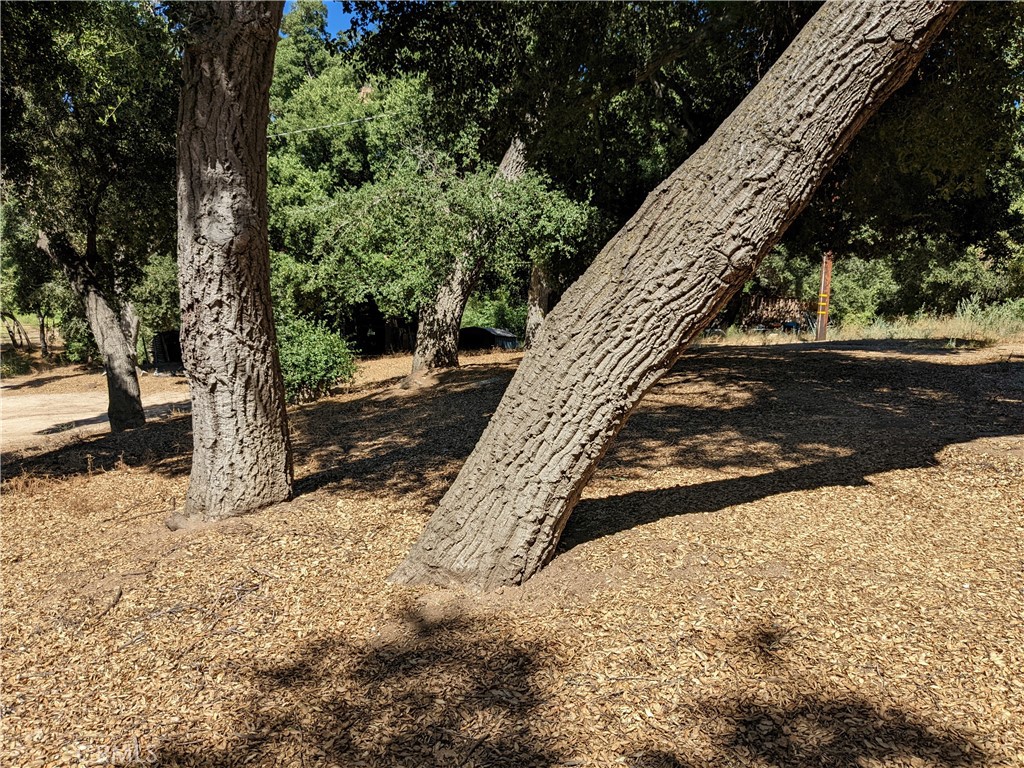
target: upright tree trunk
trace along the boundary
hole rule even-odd
[[[41,312],[37,313],[37,318],[39,326],[40,344],[40,349],[42,357],[48,357],[50,353],[46,333],[46,315]]]
[[[108,417],[113,432],[142,426],[145,422],[137,371],[136,351],[125,336],[119,317],[103,293],[93,286],[87,285],[81,289],[86,317],[104,363],[108,395]]]
[[[458,352],[458,339],[462,316],[476,277],[475,264],[467,268],[461,256],[456,256],[452,269],[440,285],[433,299],[420,309],[412,369],[414,375],[422,371],[457,367],[459,363]]]
[[[531,267],[531,272],[527,298],[527,310],[524,345],[527,349],[532,347],[542,323],[550,310],[550,303],[551,289],[550,276],[544,265],[535,263]]]
[[[601,457],[638,402],[746,279],[807,203],[829,169],[871,115],[906,79],[959,6],[937,2],[863,3],[830,2],[818,12],[766,76],[708,142],[650,195],[639,211],[613,239],[547,318],[535,345],[522,362],[492,420],[414,548],[391,578],[403,583],[467,583],[484,588],[523,582],[551,558],[569,515]]]
[[[185,519],[220,519],[289,499],[293,477],[283,384],[271,311],[266,186],[266,132],[273,61],[283,3],[229,1],[190,3],[178,132],[178,247],[183,361],[190,383],[194,440],[193,463],[183,514]]]
[[[466,305],[473,288],[483,266],[482,260],[469,261],[465,255],[456,255],[451,270],[439,286],[433,299],[420,309],[412,369],[413,376],[425,370],[458,367],[458,335]],[[525,144],[517,137],[511,141],[495,175],[513,183],[522,177],[526,169]]]

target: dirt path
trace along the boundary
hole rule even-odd
[[[66,372],[60,369],[0,381],[0,442],[3,452],[29,450],[52,446],[108,430],[106,381],[103,373],[76,368]],[[140,383],[147,420],[190,408],[187,383],[183,377],[157,376],[143,376]]]
[[[47,449],[88,436],[108,431],[106,381],[103,373],[79,365],[0,380],[0,449],[5,452]],[[148,420],[190,410],[188,382],[183,375],[148,375],[141,376],[140,387]],[[411,370],[411,356],[397,355],[364,360],[360,363],[353,389],[396,384]],[[520,359],[517,353],[464,354],[464,364],[470,367]]]

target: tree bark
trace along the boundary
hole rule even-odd
[[[92,285],[86,284],[78,288],[85,306],[86,317],[104,363],[108,395],[108,415],[112,433],[138,427],[146,423],[137,372],[136,351],[124,334],[119,313],[114,310],[104,293]]]
[[[572,509],[601,457],[645,392],[675,363],[682,351],[742,285],[810,199],[829,169],[884,100],[903,84],[959,5],[936,2],[850,3],[827,2],[758,85],[704,146],[656,189],[553,310],[516,373],[487,429],[410,553],[391,578],[402,583],[464,583],[486,589],[525,581],[551,558]]]
[[[534,263],[531,267],[531,272],[527,298],[527,311],[525,332],[524,347],[528,348],[532,347],[541,326],[550,309],[551,283],[548,271],[543,264]]]
[[[197,2],[189,5],[178,133],[178,242],[183,361],[191,389],[194,451],[192,469],[182,517],[189,521],[219,519],[251,511],[290,498],[293,478],[285,399],[271,308],[267,222],[266,171],[269,94],[282,2]]]
[[[6,311],[2,312],[7,331],[13,346],[17,348],[24,347],[30,351],[32,348],[31,341],[24,327],[14,314]]]
[[[458,338],[463,314],[470,295],[483,266],[482,258],[471,261],[463,255],[457,255],[453,261],[453,266],[439,286],[433,299],[420,309],[411,376],[415,376],[423,371],[457,367],[459,363],[458,356]],[[496,176],[510,182],[515,182],[523,176],[526,170],[526,159],[525,146],[520,138],[514,137],[496,172]]]
[[[44,357],[49,357],[49,347],[46,332],[46,315],[41,312],[37,313],[37,318],[39,326],[40,346],[41,355]]]
[[[38,233],[37,246],[64,269],[74,289],[83,302],[87,321],[104,364],[108,395],[108,417],[112,433],[143,426],[145,418],[137,372],[136,349],[125,336],[120,316],[96,275],[95,266],[99,261],[96,230],[93,226],[88,230],[84,257],[63,234]]]

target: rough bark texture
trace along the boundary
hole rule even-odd
[[[542,324],[550,309],[551,284],[549,274],[543,265],[534,263],[531,268],[531,274],[527,297],[527,310],[524,345],[527,349],[532,347]]]
[[[827,172],[865,122],[909,76],[926,49],[957,10],[957,5],[934,2],[852,3],[826,3],[761,82],[701,149],[657,188],[548,316],[534,347],[523,360],[490,424],[414,548],[391,578],[402,583],[468,583],[485,589],[525,581],[551,558],[567,519],[601,456],[646,391],[672,366],[684,349],[747,278],[809,200]]]
[[[470,264],[465,256],[457,256],[454,260],[453,267],[439,287],[433,300],[420,309],[412,369],[413,377],[422,371],[458,367],[458,335],[466,305],[483,265],[479,260]],[[526,169],[525,145],[517,136],[511,142],[496,172],[498,176],[512,183],[522,177]]]
[[[292,471],[284,392],[271,311],[266,186],[266,132],[269,110],[269,89],[282,7],[281,2],[194,2],[189,8],[178,131],[178,248],[183,362],[190,382],[194,441],[193,463],[183,515],[186,519],[219,519],[263,507],[291,497]]]
[[[91,228],[87,234],[86,247],[84,255],[62,234],[39,233],[37,246],[64,269],[75,291],[83,301],[86,317],[104,364],[108,394],[108,415],[111,431],[117,432],[142,426],[145,422],[137,371],[136,347],[125,335],[121,314],[114,308],[92,266],[98,263],[96,230]]]
[[[90,284],[79,288],[84,302],[86,317],[104,363],[108,395],[108,416],[112,431],[116,432],[142,426],[145,422],[137,371],[136,349],[126,337],[123,329],[121,315],[115,311],[103,293]]]

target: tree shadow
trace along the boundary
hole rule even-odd
[[[371,385],[352,399],[328,399],[290,409],[290,418],[296,474],[295,495],[308,494],[325,487],[334,492],[356,490],[402,494],[425,493],[429,502],[436,502],[474,446],[514,372],[510,364],[477,365],[439,373],[432,387],[408,391],[384,384]],[[51,450],[29,455],[4,454],[4,479],[26,474],[36,477],[63,477],[111,470],[118,466],[141,467],[172,477],[187,475],[191,468],[192,431],[188,414],[149,422],[139,429],[84,437]],[[157,409],[158,415],[169,415],[180,409],[172,405]]]
[[[325,765],[424,768],[475,766],[479,768],[543,768],[600,764],[584,759],[591,748],[586,732],[573,733],[571,712],[556,720],[546,696],[545,680],[559,686],[564,664],[539,642],[510,636],[484,619],[421,604],[403,611],[399,619],[382,627],[379,637],[363,643],[338,635],[308,640],[288,660],[254,660],[248,707],[233,714],[229,730],[200,737],[186,733],[145,755],[145,763],[163,768],[182,766],[213,768],[248,765]],[[767,700],[764,695],[682,698],[670,721],[623,726],[628,734],[618,763],[637,768],[695,768],[706,765],[760,765],[786,768],[837,767],[899,762],[958,768],[979,768],[989,763],[986,754],[966,733],[896,707],[853,694],[831,697],[801,691],[805,686],[799,674],[777,668],[783,700]],[[773,653],[783,638],[776,628],[752,628],[729,652]],[[579,689],[579,700],[598,699],[612,691]],[[644,695],[638,688],[628,699]]]
[[[528,642],[500,638],[482,622],[455,614],[413,607],[399,621],[381,629],[383,637],[362,646],[339,635],[308,642],[291,661],[256,669],[253,684],[257,692],[248,711],[237,714],[237,733],[221,744],[188,742],[166,745],[146,760],[151,765],[220,768],[232,765],[305,764],[307,760],[326,765],[428,768],[445,766],[546,767],[559,763],[558,755],[544,747],[534,728],[536,708],[544,701],[533,678],[542,666],[542,650]]]
[[[868,484],[871,474],[936,465],[936,454],[948,445],[989,437],[1024,435],[1024,358],[968,365],[955,362],[956,350],[942,350],[951,356],[950,363],[918,358],[936,351],[917,344],[890,341],[755,348],[716,348],[687,356],[652,392],[602,462],[603,476],[637,478],[667,468],[715,478],[674,487],[581,500],[563,534],[561,550],[669,516],[716,511],[786,492]],[[699,392],[685,406],[668,400],[668,392]]]
[[[864,765],[890,764],[897,759],[901,765],[928,765],[949,768],[978,768],[990,764],[987,756],[964,732],[931,724],[898,708],[882,708],[862,697],[854,696],[832,699],[811,695],[790,704],[779,704],[753,698],[734,701],[704,701],[698,707],[713,717],[722,732],[712,747],[714,765],[754,765],[776,768],[857,768]],[[695,768],[709,764],[706,755],[698,760],[672,748],[640,749],[626,764],[632,768]]]
[[[93,374],[93,371],[85,370],[79,370],[74,372],[62,372],[51,375],[39,376],[23,381],[19,381],[16,379],[13,383],[9,381],[5,381],[3,387],[3,391],[13,391],[43,387],[48,384],[60,381],[65,381],[69,378]]]
[[[944,446],[981,437],[1021,434],[1024,421],[1024,359],[972,364],[958,362],[959,351],[924,342],[889,341],[746,347],[715,346],[691,352],[649,393],[601,464],[596,480],[619,477],[643,478],[667,466],[709,476],[707,480],[673,488],[582,500],[568,524],[563,548],[667,516],[720,509],[786,491],[865,483],[870,475],[894,469],[929,466]],[[480,436],[512,376],[512,365],[472,365],[438,375],[436,385],[415,391],[376,386],[344,399],[329,399],[291,410],[297,495],[315,492],[414,495],[426,515],[432,511]],[[95,436],[33,456],[4,456],[4,475],[64,476],[107,470],[124,463],[176,477],[190,472],[191,430],[188,416],[153,422],[128,433]]]

